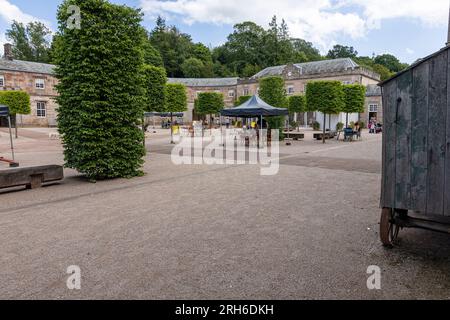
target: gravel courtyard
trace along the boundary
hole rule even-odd
[[[398,247],[393,250],[384,249],[379,242],[378,222],[380,217],[379,201],[381,174],[381,135],[365,135],[362,142],[349,143],[330,141],[325,145],[312,139],[311,133],[307,131],[305,141],[281,147],[280,171],[276,176],[260,176],[260,167],[248,165],[211,166],[203,165],[175,165],[171,163],[168,131],[157,130],[148,136],[145,176],[140,178],[89,183],[73,170],[65,169],[66,178],[62,183],[35,190],[0,190],[0,299],[188,299],[450,299],[450,236],[418,230],[404,230]],[[54,129],[21,129],[16,144],[16,156],[22,165],[63,164],[62,148],[58,140],[48,136]],[[367,290],[367,268],[373,264],[382,269],[382,290]],[[68,290],[66,268],[74,264],[81,268],[82,290]],[[0,129],[0,156],[9,157],[9,139],[5,131]]]

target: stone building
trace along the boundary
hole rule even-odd
[[[57,105],[54,99],[57,95],[55,88],[57,80],[53,75],[54,65],[17,60],[12,58],[11,45],[6,44],[4,48],[4,57],[0,59],[0,90],[20,90],[25,91],[30,95],[31,101],[31,115],[18,115],[18,125],[43,126],[56,126],[56,109]]]
[[[333,80],[340,81],[345,84],[361,84],[367,86],[366,111],[360,115],[357,114],[351,115],[349,121],[360,121],[369,122],[369,115],[382,121],[381,90],[376,86],[380,79],[380,75],[356,64],[352,59],[347,58],[345,59],[339,59],[278,66],[267,68],[250,78],[245,79],[233,78],[201,79],[168,79],[172,83],[181,83],[187,86],[189,107],[185,117],[185,121],[189,122],[198,118],[194,110],[194,101],[200,92],[220,92],[224,95],[226,107],[233,107],[236,100],[241,96],[245,96],[257,94],[259,89],[259,79],[270,76],[279,76],[284,78],[286,86],[287,95],[291,95],[304,94],[307,82],[322,80]],[[310,124],[316,120],[320,123],[323,121],[320,113],[308,113],[310,114],[298,116],[297,120],[301,125]],[[331,117],[331,127],[335,127],[338,122],[345,122],[345,114],[334,116]]]
[[[356,64],[352,59],[347,58],[295,64],[291,64],[266,68],[252,77],[243,79],[237,78],[184,79],[169,78],[168,83],[181,83],[187,87],[188,97],[188,109],[184,117],[184,122],[189,123],[200,118],[194,111],[194,102],[200,92],[218,92],[223,93],[226,107],[233,107],[237,99],[241,96],[253,95],[259,92],[259,79],[270,76],[279,76],[285,79],[287,95],[304,94],[307,82],[321,80],[336,80],[346,84],[358,83],[367,86],[366,110],[362,115],[355,114],[350,116],[350,121],[362,120],[366,123],[372,118],[382,121],[381,89],[376,84],[381,80],[379,75]],[[23,90],[29,93],[31,97],[31,115],[19,115],[18,120],[19,124],[38,126],[56,126],[56,113],[57,105],[54,99],[57,95],[55,88],[57,80],[53,75],[54,65],[16,60],[12,58],[11,45],[5,44],[5,57],[0,59],[0,90]],[[297,121],[302,125],[309,125],[315,121],[322,122],[322,116],[318,113],[309,113],[305,115],[297,115]],[[345,114],[330,117],[332,129],[339,122],[345,122]]]

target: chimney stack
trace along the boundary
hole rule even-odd
[[[13,60],[12,47],[12,45],[8,43],[4,44],[4,58],[8,60]]]

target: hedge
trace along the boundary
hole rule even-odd
[[[138,10],[126,6],[112,4],[105,0],[65,0],[58,8],[58,42],[55,47],[54,58],[56,65],[55,74],[59,81],[56,87],[58,94],[58,126],[63,142],[66,167],[74,168],[91,180],[125,177],[131,177],[144,174],[141,169],[144,161],[145,149],[143,145],[144,135],[140,127],[145,104],[145,90],[142,73],[144,64],[143,55],[143,40],[142,13]],[[68,10],[69,5],[77,5],[82,12],[81,29],[65,28],[71,14]]]
[[[28,93],[23,91],[0,91],[0,104],[5,105],[9,107],[9,111],[11,115],[22,114],[30,114],[31,110],[30,97]]]

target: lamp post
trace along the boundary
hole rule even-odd
[[[9,132],[10,138],[10,142],[12,158],[13,162],[15,162],[14,146],[13,142],[11,126],[11,120],[9,111],[9,107],[8,107],[4,105],[0,105],[0,117],[6,117],[8,120]]]

